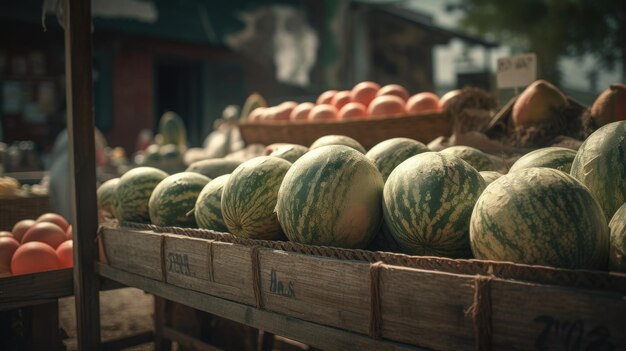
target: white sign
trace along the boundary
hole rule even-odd
[[[500,88],[515,88],[529,85],[536,80],[536,70],[537,62],[535,53],[532,53],[497,59],[497,86]]]

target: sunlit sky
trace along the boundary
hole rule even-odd
[[[456,68],[455,59],[461,56],[463,45],[460,41],[454,40],[450,45],[436,49],[434,62],[436,63],[435,70],[435,78],[437,86],[448,86],[454,84],[456,75]],[[561,63],[561,67],[563,74],[563,85],[567,87],[579,90],[586,90],[590,89],[587,77],[588,70],[592,68],[594,64],[594,58],[589,57],[570,59],[563,59]],[[452,28],[456,28],[460,15],[456,12],[450,13],[445,10],[446,0],[407,0],[405,4],[417,10],[433,16],[435,22],[443,27]],[[600,91],[604,90],[611,84],[619,81],[619,71],[614,72],[604,70],[600,72],[598,87]],[[511,54],[510,48],[504,47],[493,50],[491,56],[491,69],[494,70],[497,59]],[[484,57],[481,50],[472,50],[471,57],[477,65],[483,65]],[[454,66],[454,70],[449,68]]]

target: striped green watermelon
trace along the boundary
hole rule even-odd
[[[230,174],[225,175],[222,175],[212,180],[203,188],[198,197],[195,205],[194,214],[196,222],[199,228],[209,229],[220,232],[229,232],[224,222],[221,209],[221,201],[223,188],[230,176]]]
[[[609,269],[612,270],[626,272],[626,203],[624,203],[615,214],[609,223],[610,233],[610,244],[609,265]]]
[[[152,167],[140,167],[130,170],[120,177],[117,189],[117,200],[118,198],[117,209],[118,219],[125,221],[148,223],[150,220],[148,205],[150,197],[155,187],[164,179],[169,175],[166,172]]]
[[[364,248],[379,230],[382,218],[381,211],[381,203],[383,184],[382,176],[373,163],[361,153],[347,146],[341,145],[328,145],[310,151],[295,162],[287,174],[279,189],[276,210],[280,224],[289,240],[304,244],[350,248]]]
[[[309,148],[309,151],[323,146],[332,145],[344,145],[352,148],[364,154],[367,153],[365,149],[359,142],[352,138],[347,136],[341,135],[329,135],[318,138]]]
[[[528,153],[517,160],[512,166],[509,171],[510,173],[524,169],[534,167],[543,167],[556,169],[568,173],[570,172],[571,166],[577,152],[571,149],[560,147],[545,147]]]
[[[609,248],[608,226],[602,210],[587,188],[577,180],[563,172],[548,168],[528,168],[504,176],[490,184],[478,200],[471,217],[470,231],[471,247],[476,258],[490,260],[571,268],[593,269],[606,267]]]
[[[480,174],[483,178],[485,180],[485,184],[488,185],[492,183],[494,181],[504,175],[500,173],[495,171],[481,171]]]
[[[182,172],[167,177],[156,186],[149,199],[149,213],[152,224],[160,226],[167,226],[188,227],[193,228],[197,227],[195,219],[189,212],[193,210],[198,196],[210,179],[200,174],[192,172]]]
[[[260,156],[245,162],[235,169],[223,187],[223,192],[221,202],[222,215],[229,232],[239,237],[268,240],[278,239],[282,237],[282,231],[274,210],[276,205],[278,190],[285,175],[291,166],[290,162],[276,157],[266,156]]]
[[[435,152],[426,152],[412,157],[400,164],[391,174],[385,184],[383,206],[384,218],[389,230],[404,252],[417,255],[427,255],[462,258],[471,256],[469,241],[469,222],[472,210],[476,201],[485,188],[485,182],[478,172],[466,162],[457,157]]]
[[[146,166],[147,167],[160,167],[161,163],[162,163],[160,149],[159,145],[155,144],[152,144],[145,150],[144,157],[142,165]]]
[[[160,166],[159,168],[171,174],[181,172],[185,169],[183,159],[183,155],[181,152],[179,147],[173,144],[168,144],[160,147],[159,154],[160,152],[161,158]]]
[[[370,149],[366,155],[369,159],[373,161],[376,166],[381,173],[384,181],[386,181],[390,173],[401,163],[408,158],[429,150],[424,144],[415,140],[408,138],[399,137],[386,140],[379,143]]]
[[[185,145],[187,141],[185,124],[181,117],[177,114],[173,112],[169,111],[164,113],[161,118],[159,122],[159,133],[162,138],[161,145],[173,144],[180,147]]]
[[[621,121],[608,124],[600,128],[590,135],[580,148],[572,164],[571,175],[582,182],[591,192],[599,202],[608,221],[622,204],[626,201],[626,121]]]
[[[199,173],[208,177],[214,179],[222,175],[229,174],[233,172],[241,163],[241,162],[234,160],[229,160],[221,158],[214,159],[208,159],[195,162],[190,165],[186,170],[186,172],[194,172]]]
[[[467,146],[453,146],[445,149],[439,152],[445,155],[450,155],[458,157],[462,159],[468,163],[478,171],[486,171],[495,170],[495,166],[489,157],[483,152],[475,148]]]
[[[117,218],[117,213],[116,209],[117,205],[117,188],[120,178],[114,178],[109,180],[108,180],[100,185],[97,190],[97,202],[100,215],[101,218]]]
[[[286,144],[279,146],[270,153],[270,156],[278,157],[286,160],[292,163],[298,159],[308,151],[308,148],[304,146],[295,144]]]

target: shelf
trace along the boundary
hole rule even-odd
[[[70,296],[74,294],[73,277],[72,269],[63,269],[38,273],[0,278],[0,310],[6,310],[46,303],[51,302],[59,298]]]
[[[118,269],[100,263],[96,266],[98,273],[102,276],[120,283],[138,288],[155,295],[170,300],[240,323],[304,343],[313,347],[329,351],[350,349],[361,350],[426,350],[417,347],[381,340],[375,340],[365,336],[342,330],[313,323],[276,313],[258,309],[252,306],[219,298],[206,294],[175,286]]]

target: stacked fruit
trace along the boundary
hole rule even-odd
[[[0,232],[0,275],[11,275],[25,274],[73,267],[73,242],[72,227],[62,216],[52,213],[45,213],[35,220],[27,219],[17,222],[10,232],[6,231]]]
[[[453,91],[443,96],[441,101],[438,96],[430,92],[422,92],[411,96],[404,86],[396,84],[381,86],[375,82],[365,81],[356,85],[350,90],[329,90],[320,95],[315,103],[311,102],[298,103],[293,101],[286,101],[276,106],[266,107],[259,105],[247,115],[247,121],[307,121],[338,120],[355,120],[373,117],[393,117],[410,114],[439,112],[449,99],[456,95],[458,91]]]
[[[381,249],[418,255],[484,259],[570,268],[593,269],[606,268],[626,270],[626,142],[626,120],[605,124],[590,136],[578,151],[555,147],[539,149],[522,157],[506,172],[496,158],[469,146],[456,146],[434,153],[420,142],[406,138],[393,138],[380,143],[367,151],[357,140],[341,135],[324,136],[310,145],[278,144],[267,146],[266,155],[238,164],[226,164],[224,160],[209,160],[192,166],[185,172],[170,175],[150,167],[136,169],[121,177],[110,201],[105,195],[99,199],[101,206],[122,220],[152,223],[163,226],[197,227],[215,230],[246,238],[268,240],[290,240],[298,243],[339,247]]]

